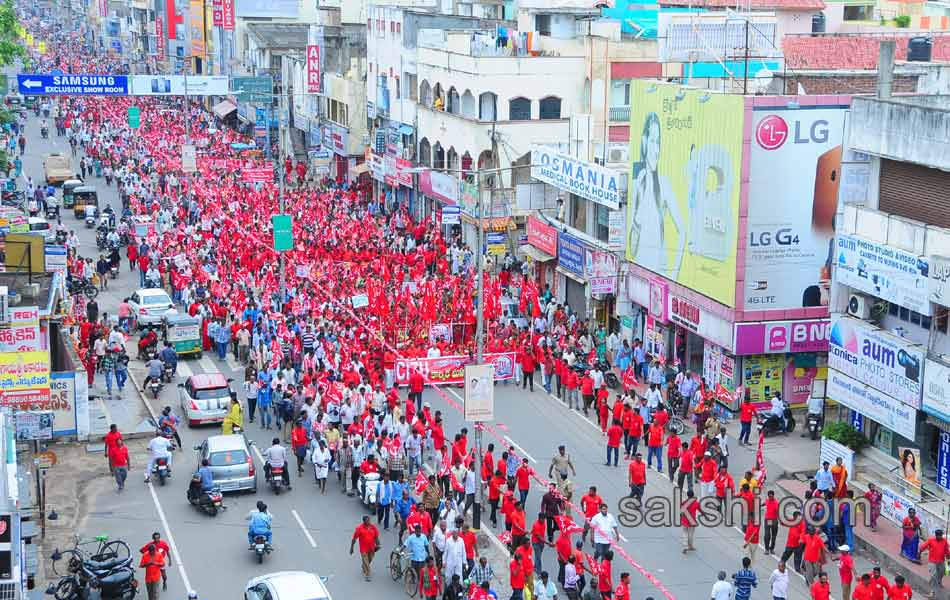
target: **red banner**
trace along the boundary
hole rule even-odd
[[[558,234],[556,229],[533,216],[529,216],[526,226],[527,239],[529,244],[545,252],[553,257],[557,257],[557,246]]]
[[[155,25],[156,27],[156,50],[157,60],[161,61],[165,60],[165,49],[166,43],[164,23],[164,19],[160,17],[156,17]]]
[[[273,167],[257,167],[253,168],[244,168],[242,171],[241,180],[247,182],[273,182],[274,176]]]
[[[321,91],[321,51],[319,45],[307,45],[307,58],[306,62],[307,76],[307,89],[308,93],[317,93]]]
[[[222,26],[224,30],[233,31],[235,27],[235,9],[234,0],[222,0]]]
[[[204,156],[200,156],[195,160],[199,169],[207,169],[212,170],[223,169],[230,172],[237,171],[242,169],[245,161],[240,159],[218,158]]]
[[[223,26],[223,0],[212,0],[212,23],[214,27],[219,27]]]
[[[434,385],[441,384],[455,384],[464,382],[464,368],[466,364],[474,364],[474,360],[470,360],[468,356],[447,356],[445,357],[431,358],[397,359],[395,367],[395,379],[398,385],[407,385],[411,371],[416,370],[423,375],[426,384]],[[484,355],[484,362],[494,364],[494,374],[495,380],[505,380],[513,378],[516,356],[514,352],[508,353],[492,353]]]

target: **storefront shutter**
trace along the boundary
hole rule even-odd
[[[950,173],[914,164],[882,159],[880,178],[880,210],[940,227],[950,228]]]

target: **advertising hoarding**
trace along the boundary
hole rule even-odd
[[[450,384],[459,384],[464,382],[466,365],[473,364],[474,359],[467,356],[445,356],[434,358],[421,357],[417,358],[401,358],[396,360],[395,371],[395,380],[398,385],[408,385],[409,376],[413,370],[417,370],[423,377],[427,385]],[[493,366],[494,380],[504,380],[513,378],[514,373],[515,353],[488,353],[483,355],[485,363]]]
[[[528,243],[552,256],[557,256],[557,248],[558,232],[554,227],[545,223],[536,217],[532,215],[528,217],[526,224],[526,231]]]
[[[950,258],[941,256],[931,256],[929,260],[928,285],[929,297],[929,301],[945,307],[950,307]]]
[[[531,174],[533,178],[615,210],[620,209],[622,178],[621,173],[590,163],[561,154],[556,149],[539,145],[533,145],[531,151]]]
[[[927,349],[877,328],[869,323],[848,317],[834,316],[829,342],[828,366],[869,385],[914,408],[921,408],[922,378]]]
[[[206,53],[205,30],[205,13],[204,0],[189,0],[189,11],[188,24],[191,52],[191,56],[204,59]]]
[[[787,321],[753,322],[741,322],[735,324],[735,350],[737,355],[779,353],[816,352],[827,352],[831,327],[829,318],[819,319]]]
[[[835,242],[836,277],[838,282],[925,315],[931,315],[929,296],[929,260],[897,248],[852,235],[839,234]]]
[[[576,238],[563,232],[559,234],[558,243],[558,265],[571,272],[583,277],[585,272],[585,249],[583,244]]]
[[[238,17],[278,17],[286,19],[297,19],[299,12],[299,4],[297,0],[231,0],[234,4],[234,14]]]
[[[927,358],[924,373],[924,388],[921,409],[925,412],[950,423],[950,366],[932,359]]]
[[[418,175],[420,191],[428,196],[436,199],[450,206],[458,204],[459,194],[459,190],[458,179],[452,175],[435,171],[423,170]]]
[[[735,306],[735,281],[744,101],[741,96],[718,94],[641,80],[631,80],[631,136],[630,155],[633,162],[628,190],[626,255],[628,260],[729,306]]]
[[[616,255],[609,252],[590,250],[586,250],[585,255],[586,264],[585,271],[593,294],[611,294],[616,293],[618,269],[618,261]]]
[[[743,300],[745,308],[758,310],[826,306],[829,302],[834,219],[837,203],[847,105],[796,108],[768,107],[753,111],[753,137],[750,148],[749,193]]]
[[[829,373],[826,391],[828,398],[856,411],[882,425],[894,432],[908,439],[914,439],[916,428],[916,411],[911,407],[853,378],[833,370]]]

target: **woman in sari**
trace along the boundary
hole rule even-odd
[[[835,460],[835,465],[830,469],[834,482],[834,486],[833,493],[835,498],[843,498],[846,496],[848,489],[847,485],[848,473],[847,469],[843,464],[843,459],[839,457]]]
[[[632,356],[632,351],[627,340],[623,339],[621,346],[616,355],[616,366],[621,373],[626,371],[631,362]]]
[[[921,521],[916,515],[915,509],[909,508],[907,517],[904,518],[902,525],[903,540],[901,546],[901,555],[909,560],[916,563],[920,563],[919,545]]]
[[[877,523],[881,514],[883,499],[882,493],[878,490],[874,484],[870,483],[868,485],[868,490],[864,495],[869,504],[869,523],[872,531],[877,531]]]

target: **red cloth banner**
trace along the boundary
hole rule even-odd
[[[423,376],[427,385],[447,384],[455,384],[464,382],[464,368],[466,364],[474,364],[474,360],[469,360],[468,356],[446,356],[435,358],[402,358],[396,360],[395,371],[395,379],[398,385],[407,385],[410,373],[414,370],[418,370]],[[484,354],[485,363],[492,363],[495,368],[494,372],[495,380],[505,380],[513,378],[516,356],[514,352]]]
[[[212,0],[212,25],[215,27],[223,27],[223,13],[224,9],[223,6],[224,0]]]
[[[166,43],[164,21],[163,17],[156,17],[155,25],[156,29],[156,50],[157,60],[161,61],[165,60],[165,51]]]
[[[233,31],[235,27],[235,9],[234,0],[222,0],[222,26],[224,30]]]

